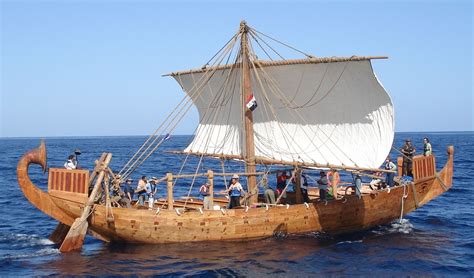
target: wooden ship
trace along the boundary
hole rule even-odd
[[[398,182],[391,188],[364,190],[359,197],[347,190],[340,191],[339,198],[321,200],[317,194],[310,195],[310,202],[305,202],[301,194],[301,172],[329,169],[366,174],[391,171],[380,168],[392,147],[394,135],[393,105],[389,96],[373,72],[371,60],[387,57],[340,57],[320,58],[307,54],[305,59],[289,60],[262,60],[257,57],[253,47],[258,44],[266,55],[271,50],[277,53],[263,38],[270,39],[275,42],[293,48],[250,27],[243,21],[236,33],[218,53],[202,68],[168,74],[176,79],[187,95],[160,126],[144,143],[119,172],[109,168],[112,153],[104,153],[96,162],[92,171],[48,168],[48,191],[44,192],[34,185],[28,175],[29,164],[38,164],[47,169],[47,159],[45,143],[25,154],[18,163],[17,172],[19,185],[25,196],[34,206],[60,223],[50,238],[60,246],[62,252],[81,249],[86,233],[106,242],[128,242],[154,244],[203,241],[260,239],[282,232],[292,234],[318,232],[333,234],[350,233],[389,223],[427,203],[450,188],[452,184],[454,147],[449,146],[447,163],[437,172],[434,155],[413,157],[413,182]],[[135,205],[131,208],[112,206],[108,192],[111,184],[123,182],[158,148],[193,104],[198,108],[200,122],[192,141],[185,150],[176,152],[182,155],[240,162],[245,166],[245,172],[239,173],[242,183],[247,186],[248,195],[240,208],[225,209],[225,199],[215,198],[214,185],[216,177],[225,177],[236,173],[221,173],[212,169],[197,169],[189,174],[169,173],[158,181],[166,183],[167,199],[156,200],[152,210]],[[275,204],[266,204],[258,193],[258,185],[271,171],[259,171],[261,165],[295,168],[295,193],[289,194],[285,201],[279,198]],[[208,178],[211,207],[216,209],[202,210],[202,201],[188,198],[181,200],[173,194],[177,179],[192,179],[192,184],[197,177]],[[105,194],[105,203],[98,201],[96,197],[103,190]],[[400,173],[401,161],[399,157],[398,164]]]

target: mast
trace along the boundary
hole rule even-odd
[[[241,21],[240,25],[241,39],[242,75],[242,107],[245,112],[244,124],[245,136],[245,152],[244,156],[245,160],[245,169],[247,173],[255,173],[256,171],[255,154],[254,139],[253,116],[252,111],[246,107],[246,101],[252,94],[251,90],[249,62],[248,50],[249,52],[248,43],[248,27],[245,21]],[[256,176],[252,175],[247,177],[248,192],[253,195],[249,199],[250,204],[258,202],[258,195],[256,194]]]

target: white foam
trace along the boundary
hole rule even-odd
[[[47,247],[49,248],[44,248],[37,251],[33,253],[26,254],[8,255],[4,256],[3,259],[20,259],[29,258],[38,257],[56,254],[60,254],[60,253],[59,249],[55,248],[53,248]]]
[[[356,240],[352,241],[348,240],[349,241],[343,241],[336,243],[336,245],[343,244],[359,243],[361,243],[364,241],[362,240]]]
[[[408,234],[413,231],[413,226],[409,221],[408,219],[401,219],[401,221],[397,221],[392,223],[391,226],[392,227],[389,231],[393,232],[397,232],[401,233]]]
[[[17,247],[23,247],[40,246],[53,245],[54,243],[48,239],[44,238],[42,238],[38,235],[34,234],[29,235],[27,234],[11,234],[4,236],[0,239],[3,240],[12,242],[12,246]]]

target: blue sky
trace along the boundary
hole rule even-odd
[[[174,1],[1,1],[1,137],[41,136],[144,135],[152,132],[184,95],[177,83],[170,77],[161,77],[162,73],[200,67],[236,32],[240,21],[244,19],[254,28],[317,56],[388,55],[390,59],[373,61],[375,72],[393,98],[396,114],[396,131],[473,131],[472,47],[473,41],[472,25],[473,9],[471,1],[373,1],[369,2],[301,1],[196,2]],[[176,134],[191,134],[198,123],[197,111],[193,111],[176,130]],[[296,54],[287,52],[287,58],[302,58]]]

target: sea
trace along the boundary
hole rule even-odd
[[[439,170],[446,161],[446,146],[455,145],[454,174],[453,187],[447,192],[415,211],[391,223],[356,233],[336,236],[319,233],[311,233],[302,235],[280,234],[265,239],[249,241],[192,243],[151,245],[115,243],[105,243],[88,236],[81,251],[64,254],[48,238],[58,223],[32,206],[23,195],[18,185],[16,175],[16,165],[23,154],[39,145],[41,138],[0,138],[0,181],[1,185],[0,204],[0,276],[116,276],[259,277],[367,276],[380,277],[469,277],[474,276],[474,132],[429,132],[423,133],[395,133],[394,146],[400,148],[407,137],[413,141],[418,153],[422,151],[422,139],[427,136],[432,144]],[[95,161],[104,152],[113,152],[111,167],[114,171],[119,171],[145,141],[147,137],[137,136],[123,137],[63,137],[45,138],[47,149],[48,167],[62,167],[68,155],[80,148],[81,153],[78,157],[80,166],[86,169],[92,169]],[[190,157],[169,153],[170,150],[181,150],[191,141],[192,136],[172,136],[130,176],[136,180],[142,175],[162,177],[168,172],[194,173],[199,165],[199,173],[211,169],[217,172],[233,172],[242,171],[244,167],[240,163],[232,161],[222,164],[219,160]],[[204,180],[178,180],[175,195],[196,196],[199,185]],[[34,183],[45,191],[47,182],[47,173],[43,174],[39,166],[30,166],[30,175]],[[216,180],[216,190],[224,189],[224,180]],[[164,198],[166,189],[162,184],[158,191]],[[397,153],[393,151],[392,156],[396,157]],[[351,178],[345,175],[342,180]]]

